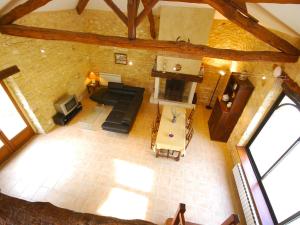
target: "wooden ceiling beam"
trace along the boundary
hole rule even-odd
[[[90,0],[79,0],[79,1],[76,7],[76,10],[79,15],[83,12],[87,5],[89,1]]]
[[[128,24],[128,19],[127,17],[119,8],[112,0],[104,0],[108,6],[112,9],[123,22],[124,23],[125,23],[127,27]]]
[[[150,32],[152,39],[155,39],[156,37],[155,22],[154,16],[152,10],[151,10],[148,15],[148,19],[150,28]],[[142,1],[144,8],[148,6],[148,4],[149,0],[142,0]]]
[[[295,47],[287,41],[278,36],[259,24],[258,24],[256,20],[248,16],[244,13],[237,9],[231,4],[224,0],[205,0],[208,4],[219,12],[229,20],[255,36],[257,38],[265,42],[271,46],[283,52],[294,55],[299,55],[300,51]]]
[[[52,0],[28,0],[28,1],[24,3],[17,6],[7,13],[0,18],[0,24],[10,24],[14,22],[20,18],[43,6],[45,5]]]
[[[136,19],[138,8],[137,10],[138,4],[137,0],[127,0],[127,4],[128,26],[128,37],[131,41],[132,40],[136,39]]]
[[[142,12],[137,16],[136,21],[136,25],[139,25],[142,20],[147,16],[149,15],[149,14],[152,10],[152,9],[158,1],[159,0],[150,0],[148,1],[146,7],[144,4],[144,8]]]
[[[6,78],[19,72],[20,72],[19,68],[15,65],[15,66],[10,67],[0,71],[0,81]]]
[[[19,25],[2,25],[0,28],[1,33],[14,36],[24,37],[47,40],[55,40],[76,42],[104,46],[120,47],[121,48],[146,50],[153,51],[160,55],[165,55],[177,57],[182,57],[194,59],[201,59],[204,57],[238,61],[259,61],[282,62],[297,62],[298,56],[286,54],[281,52],[263,51],[244,51],[212,48],[204,45],[197,45],[186,43],[171,41],[149,40],[138,39],[132,40],[128,40],[128,38],[122,37],[105,36],[96,34],[57,30],[53,29],[30,27]]]

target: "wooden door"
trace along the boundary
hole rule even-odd
[[[4,161],[7,158],[15,151],[19,148],[34,135],[34,132],[14,100],[5,85],[0,81],[0,162]]]

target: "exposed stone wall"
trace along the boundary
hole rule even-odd
[[[84,82],[88,72],[92,70],[94,71],[114,73],[122,75],[122,80],[127,84],[145,87],[148,92],[152,91],[153,84],[153,80],[150,75],[155,58],[155,54],[145,51],[126,50],[122,49],[102,47],[91,45],[67,42],[38,40],[0,35],[1,48],[0,61],[0,68],[4,68],[17,64],[21,71],[20,73],[7,80],[7,84],[12,91],[17,100],[20,102],[20,94],[25,95],[23,96],[37,120],[29,116],[31,122],[37,126],[42,126],[37,132],[49,132],[54,126],[52,116],[56,113],[53,104],[61,95],[68,93],[80,96],[85,90]],[[61,29],[75,31],[92,32],[106,35],[127,36],[127,28],[117,16],[111,12],[87,10],[80,16],[73,10],[68,11],[35,13],[26,16],[17,22],[21,24],[47,28]],[[130,66],[119,65],[114,63],[114,52],[126,53],[129,60],[133,61],[134,65]],[[148,21],[144,20],[139,26],[137,30],[137,36],[141,38],[150,38]],[[26,114],[31,114],[28,110]],[[43,54],[41,50],[45,51]]]
[[[239,161],[235,148],[236,145],[244,145],[247,143],[257,127],[274,102],[281,92],[281,81],[273,78],[272,72],[274,63],[262,62],[237,62],[237,71],[246,71],[252,74],[260,76],[265,75],[268,79],[264,81],[258,77],[249,78],[255,87],[255,88],[241,116],[228,141],[228,146],[232,153],[235,162]],[[240,50],[267,50],[274,51],[274,48],[259,40],[249,33],[228,21],[220,20],[215,20],[214,22],[209,41],[209,45],[213,47],[224,48],[228,48]],[[285,64],[285,69],[290,77],[300,84],[300,61],[297,63],[289,63]],[[231,61],[212,59],[206,59],[207,63],[226,68],[230,68]],[[204,85],[198,87],[198,91],[203,93],[211,87],[212,87],[212,82],[216,82],[217,76],[216,76],[215,80],[204,80]],[[300,47],[300,40],[275,31],[280,36],[289,41],[296,46]],[[226,76],[218,91],[218,95],[222,93],[226,84]]]
[[[42,128],[45,132],[49,131],[54,125],[51,118],[55,113],[53,102],[65,93],[80,95],[85,90],[84,83],[85,76],[89,69],[88,58],[88,49],[87,45],[52,41],[46,41],[12,37],[1,35],[0,38],[1,45],[0,64],[0,68],[5,68],[12,65],[16,65],[20,68],[21,72],[13,76],[13,80],[23,94],[31,109],[36,116]],[[32,21],[37,21],[38,17],[34,14],[30,17]],[[16,89],[7,82],[11,89],[17,92]],[[69,26],[74,26],[74,22],[70,21]],[[62,20],[65,16],[60,17],[58,14],[55,15]],[[44,20],[40,20],[42,25],[46,22]],[[14,94],[20,95],[19,92]],[[25,19],[30,21],[28,17]],[[41,50],[45,51],[43,54]]]
[[[154,80],[151,76],[151,70],[153,66],[156,54],[152,52],[140,50],[130,50],[67,42],[36,40],[0,35],[1,46],[0,63],[0,69],[17,64],[22,72],[13,76],[13,80],[20,90],[44,131],[49,131],[54,125],[51,118],[55,111],[52,103],[64,93],[80,95],[85,89],[84,82],[86,75],[89,71],[114,73],[122,75],[123,82],[127,84],[144,87],[149,94],[154,86]],[[56,12],[40,13],[33,13],[21,19],[17,23],[35,26],[60,29],[98,33],[104,35],[127,36],[127,28],[119,18],[112,12],[90,10],[86,10],[80,16],[73,10]],[[222,20],[214,20],[209,39],[209,47],[228,48],[246,50],[266,50],[273,49],[247,32],[228,21]],[[237,144],[254,114],[256,113],[262,102],[274,85],[273,80],[267,80],[264,85],[258,79],[251,79],[256,88],[241,118],[228,143],[231,149]],[[198,102],[207,104],[218,79],[218,75],[213,71],[207,71],[202,83],[197,86]],[[238,70],[241,71],[245,69],[249,72],[258,73],[271,73],[273,63],[238,63]],[[138,27],[136,35],[140,38],[150,39],[148,19],[146,19]],[[125,53],[132,62],[134,66],[114,64],[114,56],[116,52]],[[224,69],[229,70],[232,61],[204,58],[204,62]],[[221,94],[229,77],[229,72],[225,77],[221,78],[219,87],[215,96]],[[294,63],[285,67],[294,75],[299,68],[294,69]],[[158,30],[159,18],[156,18],[156,29]],[[46,53],[40,52],[42,48]],[[293,38],[293,42],[298,41]]]

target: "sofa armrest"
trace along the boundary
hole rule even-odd
[[[101,88],[91,95],[90,98],[92,100],[99,103],[102,103],[104,95],[108,92],[108,88],[104,87]]]

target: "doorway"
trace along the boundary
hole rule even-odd
[[[18,149],[27,141],[34,135],[34,131],[30,126],[20,109],[17,105],[15,101],[12,97],[4,83],[0,80],[0,163],[6,159]]]

